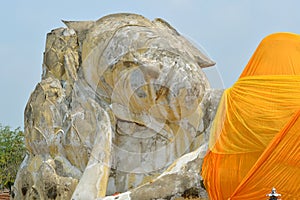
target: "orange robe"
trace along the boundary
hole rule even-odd
[[[234,199],[264,199],[266,194],[270,193],[272,186],[276,188],[277,192],[282,194],[282,199],[300,199],[300,82],[300,35],[289,33],[277,33],[268,36],[262,40],[236,83],[224,92],[211,131],[208,152],[204,159],[202,170],[203,179],[211,200]]]

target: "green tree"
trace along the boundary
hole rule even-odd
[[[13,184],[16,177],[17,172],[26,152],[25,148],[24,139],[24,133],[18,128],[14,130],[11,130],[9,126],[2,126],[0,123],[0,189],[6,188],[10,189],[11,184]]]

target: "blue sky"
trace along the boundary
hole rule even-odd
[[[140,14],[150,19],[162,18],[171,24],[176,30],[202,47],[217,64],[210,72],[214,73],[219,72],[226,88],[230,87],[237,79],[262,38],[274,32],[292,32],[300,34],[300,1],[296,0],[218,0],[109,0],[87,0],[83,1],[69,0],[53,0],[49,1],[35,0],[11,0],[9,1],[1,1],[0,6],[1,27],[0,36],[0,87],[1,91],[0,106],[0,123],[14,128],[19,127],[23,128],[23,118],[24,109],[31,93],[41,78],[42,61],[45,44],[46,34],[53,29],[65,26],[60,20],[95,20],[108,14],[123,12],[127,12]],[[216,76],[216,83],[220,81]]]

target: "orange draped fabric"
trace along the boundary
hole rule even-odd
[[[300,199],[300,154],[299,150],[300,142],[299,135],[300,123],[298,119],[300,108],[300,35],[289,33],[277,33],[266,37],[259,45],[237,82],[230,88],[224,91],[211,131],[208,152],[204,159],[202,174],[206,188],[211,200],[234,199],[264,199],[274,186],[284,199]]]
[[[276,33],[268,36],[263,39],[250,59],[240,77],[250,76],[267,75],[300,75],[300,65],[299,67],[300,59],[300,35],[291,33]]]

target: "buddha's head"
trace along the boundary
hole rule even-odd
[[[152,170],[163,167],[185,152],[202,127],[201,120],[203,113],[199,105],[206,91],[210,87],[207,79],[201,68],[212,66],[214,62],[201,52],[167,23],[160,19],[150,21],[140,15],[130,14],[117,14],[104,17],[95,22],[65,22],[69,28],[75,29],[78,34],[81,46],[81,58],[83,74],[87,83],[95,93],[95,99],[99,100],[103,106],[107,107],[110,113],[113,129],[115,133],[115,148],[124,153],[134,154],[132,160],[136,160],[136,154],[161,151],[166,152],[169,144],[171,149],[178,149],[171,158],[166,158],[159,167],[150,167]],[[117,159],[130,159],[130,155],[124,155],[123,158],[116,158],[116,163],[122,163]],[[140,167],[136,166],[129,169],[122,170],[130,171]]]

